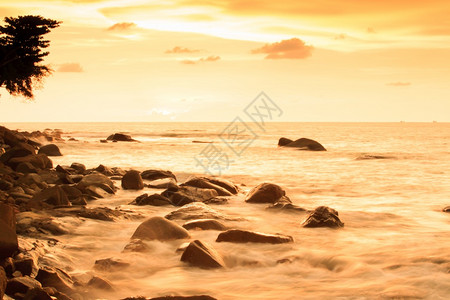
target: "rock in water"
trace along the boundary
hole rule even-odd
[[[224,188],[211,182],[206,178],[202,177],[196,177],[187,181],[180,186],[188,186],[200,188],[205,189],[211,189],[215,190],[218,194],[220,196],[231,196],[232,194],[231,192]]]
[[[177,206],[182,206],[194,202],[201,202],[206,201],[218,196],[217,191],[213,189],[201,188],[194,187],[188,186],[182,186],[178,188],[170,188],[164,191],[161,195],[166,197],[170,199],[173,204]]]
[[[448,206],[444,208],[443,211],[443,212],[450,213],[450,206]]]
[[[43,146],[39,149],[38,154],[45,154],[48,156],[62,156],[62,155],[58,146],[54,144],[49,144]]]
[[[301,138],[294,141],[291,140],[286,138],[280,138],[279,142],[278,143],[279,146],[288,147],[298,148],[303,150],[320,151],[326,151],[326,149],[318,142],[314,140],[306,138]]]
[[[166,296],[151,298],[147,300],[218,300],[208,295],[196,295],[194,296]],[[145,298],[143,299],[138,299],[140,298],[136,299],[129,299],[132,300],[145,300]],[[125,300],[129,300],[127,299],[122,299]]]
[[[251,203],[275,203],[279,201],[285,195],[285,191],[279,186],[275,184],[269,183],[262,183],[249,191],[245,199],[246,202]]]
[[[142,206],[145,205],[160,206],[169,205],[173,205],[171,201],[167,198],[159,194],[153,194],[149,196],[147,193],[146,193],[137,197],[134,201],[129,204],[134,205]]]
[[[222,231],[227,230],[227,227],[218,221],[214,219],[202,219],[198,220],[194,220],[186,222],[182,227],[188,230],[192,229],[209,230],[215,230]]]
[[[126,134],[120,133],[116,133],[112,135],[111,135],[106,139],[109,140],[114,141],[118,141],[133,142],[137,140],[131,138],[131,136]]]
[[[162,217],[153,217],[140,224],[130,239],[154,240],[165,241],[180,239],[185,239],[190,238],[189,232],[185,229],[174,222],[169,220]]]
[[[14,209],[13,207],[2,203],[0,203],[0,259],[12,256],[18,249],[18,242],[16,232],[16,219]]]
[[[175,182],[177,180],[175,175],[170,171],[161,170],[157,170],[151,169],[153,170],[147,170],[143,171],[141,175],[143,179],[152,181],[155,180],[166,178],[171,178],[175,179]]]
[[[88,187],[91,186],[98,187],[111,194],[113,194],[115,190],[115,187],[113,181],[106,176],[102,174],[98,173],[94,173],[84,176],[83,178],[77,185],[77,186],[80,190],[84,190]]]
[[[293,238],[291,236],[279,235],[268,234],[249,231],[234,229],[228,230],[224,232],[220,233],[215,242],[222,242],[245,243],[251,242],[255,243],[264,243],[277,244],[293,242]]]
[[[339,219],[337,211],[333,209],[326,206],[320,206],[315,209],[306,219],[303,223],[303,227],[308,227],[312,228],[319,227],[325,227],[336,228],[343,227],[344,223]]]
[[[225,263],[219,253],[209,245],[198,240],[195,240],[189,244],[189,245],[182,254],[181,261],[186,262],[193,266],[205,269],[220,268],[225,267]]]
[[[121,184],[123,189],[130,189],[139,190],[144,188],[144,184],[141,176],[139,171],[133,170],[129,170],[122,178],[122,182]]]
[[[69,275],[61,271],[62,270],[53,269],[45,267],[40,269],[35,279],[41,283],[43,287],[52,287],[64,293],[68,293],[69,294],[73,292],[73,282]]]
[[[8,282],[5,293],[8,295],[13,296],[17,293],[25,294],[30,290],[34,288],[42,288],[42,286],[39,281],[30,277],[26,276],[24,277],[19,277],[8,280]]]
[[[199,202],[195,202],[183,206],[176,210],[166,215],[165,218],[170,220],[177,219],[182,220],[205,219],[211,219],[232,220],[236,220],[235,218],[231,218],[213,209],[207,205],[203,203]]]
[[[39,204],[44,202],[44,203],[55,206],[70,206],[71,204],[64,190],[61,186],[54,186],[43,190],[35,195],[30,201],[30,204],[35,203]]]

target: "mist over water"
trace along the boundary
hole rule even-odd
[[[228,268],[224,270],[202,270],[185,265],[176,251],[182,242],[149,242],[150,253],[121,253],[135,229],[144,220],[121,220],[114,223],[91,220],[69,219],[62,221],[71,234],[58,237],[59,242],[48,255],[57,260],[71,273],[82,278],[97,273],[113,283],[117,293],[99,296],[109,299],[140,295],[146,296],[207,294],[222,299],[448,299],[450,292],[450,215],[442,212],[443,207],[450,205],[450,123],[267,123],[264,131],[253,128],[259,136],[240,156],[236,156],[217,136],[228,125],[224,123],[83,123],[23,124],[5,124],[12,129],[29,130],[61,128],[65,137],[74,137],[79,141],[58,143],[64,156],[52,158],[54,164],[69,165],[73,162],[83,163],[89,168],[101,165],[142,170],[159,168],[175,172],[180,181],[205,172],[194,160],[208,144],[191,141],[211,142],[223,148],[233,161],[221,175],[240,186],[244,192],[263,181],[279,184],[295,204],[309,210],[324,204],[338,210],[345,227],[338,230],[322,228],[302,228],[306,213],[273,212],[265,209],[266,205],[245,204],[243,194],[233,197],[228,205],[212,206],[215,210],[242,221],[223,221],[227,226],[269,233],[279,233],[294,236],[294,243],[278,245],[215,243],[218,231],[191,231],[192,238],[210,243],[224,256]],[[120,190],[115,197],[92,201],[89,205],[131,210],[144,216],[166,216],[174,207],[133,206],[127,204],[140,194],[162,191],[147,189],[139,192]],[[315,152],[277,148],[279,137],[295,139],[305,137],[319,141],[329,151]],[[100,272],[93,269],[95,260],[114,256],[131,264],[127,269],[115,272]],[[99,143],[114,132],[126,132],[141,143]],[[286,264],[276,262],[288,258]]]

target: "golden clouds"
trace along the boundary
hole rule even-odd
[[[190,59],[182,60],[181,63],[183,64],[187,64],[191,65],[203,62],[214,62],[219,60],[222,58],[219,56],[210,56],[206,57],[203,57],[198,59],[192,60],[194,59]]]
[[[116,30],[121,31],[122,31],[134,28],[137,26],[135,23],[131,22],[123,22],[121,23],[116,23],[113,25],[107,28],[107,30],[112,31]]]
[[[58,68],[57,67],[57,72],[75,73],[79,73],[84,71],[80,64],[78,63],[63,63],[65,64],[60,64]]]
[[[308,57],[312,55],[313,47],[305,44],[305,42],[297,38],[293,38],[288,40],[283,40],[279,42],[263,45],[265,46],[252,50],[251,53],[256,54],[262,53],[267,54],[264,59],[303,59]]]
[[[175,46],[174,48],[166,50],[165,53],[168,54],[188,53],[193,53],[198,52],[201,50],[195,49],[191,49],[178,46]]]

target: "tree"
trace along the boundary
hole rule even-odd
[[[52,70],[47,66],[39,64],[50,52],[41,51],[50,45],[50,41],[44,39],[43,36],[51,31],[51,29],[58,27],[61,22],[39,16],[26,15],[28,16],[10,17],[6,17],[3,21],[7,24],[0,27],[0,87],[4,86],[9,93],[14,96],[21,95],[29,99],[33,99],[33,88],[42,81],[43,78],[51,74]]]

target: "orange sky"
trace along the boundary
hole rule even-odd
[[[357,0],[327,1],[183,0],[152,1],[134,0],[29,1],[19,0],[10,1],[0,0],[0,17],[37,14],[64,22],[48,36],[52,43],[46,61],[55,71],[36,93],[35,101],[30,103],[9,96],[4,89],[0,89],[0,106],[3,122],[50,121],[230,121],[261,91],[265,91],[285,113],[277,121],[450,121],[450,17],[450,1],[365,1]]]

